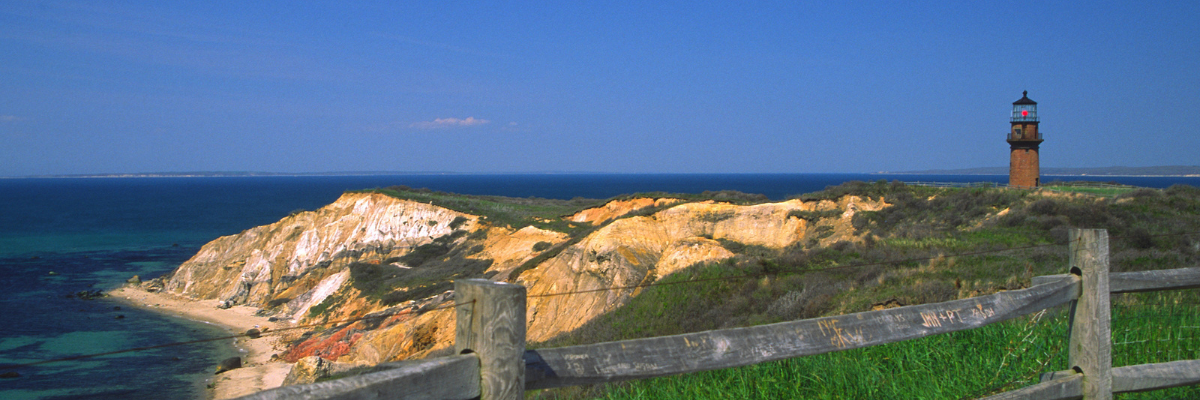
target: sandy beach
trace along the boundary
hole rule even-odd
[[[231,335],[245,332],[255,327],[273,330],[289,326],[284,322],[270,322],[267,317],[254,316],[257,309],[245,306],[237,306],[227,309],[219,309],[217,300],[193,300],[169,294],[147,292],[141,289],[127,286],[108,293],[115,298],[124,300],[130,306],[211,323],[225,327]],[[210,399],[229,399],[280,386],[292,367],[290,363],[271,361],[271,356],[282,351],[282,347],[277,349],[279,338],[273,335],[266,335],[257,339],[243,338],[236,339],[236,345],[241,353],[243,367],[214,376],[208,394]]]

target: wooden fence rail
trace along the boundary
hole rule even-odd
[[[1071,230],[1070,274],[1035,277],[1030,288],[959,300],[757,326],[557,348],[525,350],[525,290],[522,286],[481,280],[456,281],[456,356],[386,364],[391,369],[332,381],[278,388],[247,396],[241,399],[280,399],[301,397],[315,399],[468,399],[519,399],[525,390],[621,381],[750,365],[764,362],[871,346],[981,327],[1068,303],[1072,304],[1068,363],[1072,370],[1043,374],[1042,383],[990,397],[994,399],[1032,398],[1037,399],[1109,399],[1114,392],[1141,391],[1200,384],[1200,359],[1111,368],[1110,294],[1200,287],[1200,268],[1109,274],[1107,232],[1103,230]]]
[[[1067,303],[1078,296],[1078,278],[1056,281],[1030,288],[941,303],[921,305],[757,326],[595,344],[536,350],[533,364],[527,364],[527,389],[535,389],[636,379],[749,365],[770,361],[878,345],[980,327]]]

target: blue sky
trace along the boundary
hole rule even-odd
[[[1040,104],[1043,167],[1200,165],[1200,1],[1104,2],[806,2],[485,2],[178,2],[14,1],[0,3],[0,175],[208,171],[374,171],[716,173],[795,173],[862,172],[1007,166],[1010,105],[1026,90]]]

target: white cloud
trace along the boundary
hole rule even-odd
[[[477,119],[473,117],[468,117],[464,119],[454,118],[438,118],[431,121],[427,121],[417,122],[410,125],[411,128],[424,129],[442,129],[458,127],[466,127],[482,125],[490,122],[489,120],[483,119]]]

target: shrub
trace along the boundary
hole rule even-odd
[[[815,222],[821,219],[830,218],[836,218],[840,216],[842,212],[836,209],[834,210],[815,211],[793,210],[788,213],[788,217],[794,217],[811,222]]]
[[[1126,238],[1131,246],[1137,249],[1151,249],[1154,245],[1153,239],[1149,232],[1144,228],[1139,227],[1131,230]]]
[[[465,257],[473,250],[479,251],[482,247],[468,240],[456,245],[455,240],[466,235],[466,231],[456,231],[450,234],[439,237],[431,242],[414,248],[408,253],[402,256],[388,259],[379,264],[358,262],[353,263],[349,266],[352,286],[362,292],[365,297],[381,300],[386,305],[428,297],[450,289],[452,279],[485,277],[484,272],[493,264],[491,259],[475,259]],[[403,263],[406,268],[400,268],[391,264],[397,262]]]
[[[770,200],[768,197],[762,194],[749,194],[737,191],[729,190],[724,190],[720,191],[705,191],[699,194],[700,198],[708,199],[720,202],[725,202],[737,204],[743,204],[762,203]]]

